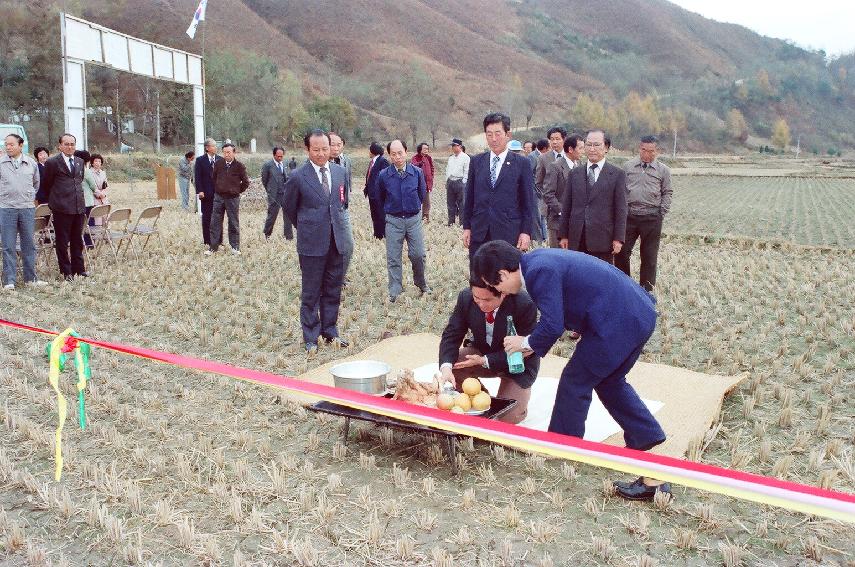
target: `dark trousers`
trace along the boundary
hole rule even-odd
[[[422,204],[422,217],[427,221],[429,221],[430,209],[430,199],[431,191],[429,190],[425,192],[425,197]]]
[[[588,249],[586,241],[585,233],[585,229],[583,226],[579,247],[579,251],[584,253],[598,258],[610,264],[614,265],[614,257],[611,251],[607,252],[595,252]]]
[[[309,343],[317,343],[319,335],[330,338],[338,336],[337,324],[344,273],[344,257],[339,253],[333,239],[326,255],[316,256],[298,255],[302,278],[300,318],[304,342]]]
[[[85,220],[85,214],[70,214],[53,212],[53,222],[55,234],[55,247],[59,268],[63,276],[68,277],[76,275],[82,275],[85,271],[83,248],[83,228]]]
[[[370,213],[372,221],[374,238],[383,239],[385,235],[385,214],[382,201],[375,199],[369,198]]]
[[[210,229],[210,245],[212,250],[216,251],[222,243],[222,236],[224,216],[228,215],[228,238],[231,249],[240,250],[239,202],[240,204],[240,196],[230,197],[224,197],[218,194],[214,198],[213,202],[214,204],[211,216]]]
[[[585,423],[592,398],[592,391],[596,391],[605,408],[623,430],[626,446],[635,449],[646,449],[665,439],[665,433],[633,388],[626,380],[626,375],[636,362],[647,339],[633,351],[621,365],[606,377],[598,377],[580,362],[578,352],[586,346],[584,334],[575,352],[563,370],[558,387],[555,403],[548,431],[584,438]]]
[[[268,196],[268,202],[267,215],[263,231],[264,235],[268,237],[271,236],[278,214],[282,209],[283,224],[285,238],[289,240],[293,239],[293,232],[291,223],[281,206],[281,194],[274,197]]]
[[[464,203],[464,195],[465,187],[462,180],[455,180],[449,179],[446,183],[446,195],[448,215],[448,226],[454,225],[458,218],[462,221],[462,215]]]
[[[203,241],[205,245],[210,245],[210,227],[213,208],[213,202],[214,200],[213,195],[206,195],[204,199],[200,199],[202,218],[202,227]]]
[[[627,220],[625,244],[616,258],[615,265],[631,278],[630,260],[636,240],[640,239],[640,272],[639,283],[648,291],[652,291],[656,283],[657,263],[658,253],[661,237],[662,219],[658,214],[648,216],[628,216]]]

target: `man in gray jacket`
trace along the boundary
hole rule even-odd
[[[636,239],[640,239],[640,273],[639,282],[648,291],[652,291],[656,283],[657,261],[663,220],[670,208],[672,200],[672,189],[670,171],[668,167],[657,160],[657,138],[653,136],[646,136],[641,139],[639,149],[639,157],[627,161],[624,165],[626,176],[628,213],[626,228],[625,244],[615,259],[615,265],[630,277],[630,260]]]
[[[348,347],[348,342],[339,336],[337,325],[344,273],[344,258],[352,254],[353,246],[349,218],[347,214],[348,194],[346,186],[346,172],[344,168],[330,161],[330,136],[323,131],[315,130],[305,136],[304,142],[309,160],[293,172],[286,183],[283,208],[297,230],[297,250],[302,277],[300,320],[305,348],[309,355],[317,352],[319,338],[342,347]]]
[[[15,289],[17,270],[16,244],[19,236],[24,276],[27,285],[46,285],[46,283],[37,279],[35,271],[35,261],[36,253],[34,241],[35,198],[40,182],[38,163],[35,158],[22,154],[24,139],[16,134],[9,134],[4,138],[6,154],[0,159],[0,234],[3,250],[3,287],[8,290]]]
[[[280,147],[273,147],[273,158],[263,164],[261,172],[262,183],[267,193],[267,200],[268,204],[267,215],[263,231],[266,239],[270,239],[276,219],[281,208],[285,185],[288,177],[287,168],[284,162],[284,149]],[[287,216],[283,210],[284,237],[288,240],[293,240],[292,226]]]

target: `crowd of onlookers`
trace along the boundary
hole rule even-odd
[[[36,212],[39,205],[47,205],[49,209],[43,216],[50,221],[51,232],[46,231],[42,237],[52,239],[60,272],[66,280],[89,275],[85,265],[83,246],[93,248],[95,244],[83,228],[87,222],[93,226],[100,223],[101,219],[88,217],[94,206],[108,204],[108,185],[103,156],[76,149],[76,137],[66,133],[58,139],[58,153],[52,156],[46,147],[36,147],[32,157],[23,153],[24,139],[16,134],[10,134],[4,138],[5,153],[0,160],[0,235],[3,251],[3,289],[13,290],[17,282],[17,257],[20,252],[25,286],[46,286],[47,282],[38,278],[35,270],[36,258],[35,232]]]

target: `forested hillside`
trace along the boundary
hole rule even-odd
[[[209,132],[244,143],[254,136],[263,141],[292,141],[308,126],[336,127],[359,139],[395,135],[416,139],[472,134],[486,111],[499,108],[511,113],[515,128],[563,123],[580,129],[596,125],[608,128],[619,145],[649,131],[670,137],[676,130],[686,149],[719,150],[765,143],[782,150],[800,139],[802,150],[820,153],[855,146],[850,126],[855,120],[855,54],[828,60],[823,52],[808,52],[790,43],[760,36],[743,27],[711,21],[663,0],[619,0],[603,4],[557,0],[496,2],[485,0],[379,2],[375,0],[303,3],[292,0],[211,0],[204,26]],[[3,0],[0,30],[0,121],[28,115],[32,130],[46,136],[61,127],[61,105],[57,2],[43,1],[28,6]],[[93,68],[89,73],[90,106],[105,109],[117,104],[136,118],[141,135],[151,131],[155,100],[160,96],[163,139],[176,144],[185,144],[190,133],[187,90]],[[137,2],[67,1],[67,11],[132,35],[201,53],[202,33],[192,41],[184,34],[197,0],[142,0]],[[115,115],[105,110],[103,124]]]

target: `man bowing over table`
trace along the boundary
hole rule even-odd
[[[525,357],[523,372],[516,374],[510,373],[503,342],[508,330],[507,319],[511,317],[517,332],[526,336],[533,330],[537,319],[537,310],[527,293],[523,291],[515,295],[501,294],[479,279],[472,279],[469,287],[459,293],[454,310],[442,335],[439,352],[440,369],[444,380],[452,382],[459,391],[466,377],[500,377],[499,397],[516,400],[516,404],[499,420],[510,423],[519,423],[525,419],[532,386],[537,376],[540,365],[540,357],[533,353]],[[461,346],[468,331],[472,331],[473,341],[470,346]]]
[[[551,249],[540,249],[525,255],[505,241],[492,241],[483,245],[474,256],[472,264],[473,278],[479,278],[503,294],[519,294],[524,285],[542,315],[530,335],[505,337],[504,344],[506,352],[525,352],[529,350],[543,357],[567,329],[581,332],[581,339],[560,378],[549,431],[583,438],[585,431],[585,423],[592,398],[592,391],[596,391],[605,408],[623,430],[627,447],[638,450],[648,450],[665,441],[665,433],[626,378],[656,326],[656,312],[652,296],[615,267],[583,253]],[[618,494],[630,500],[652,500],[657,491],[671,493],[669,484],[646,478],[640,478],[631,483],[614,482]]]

